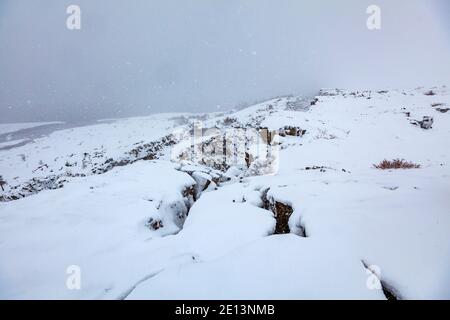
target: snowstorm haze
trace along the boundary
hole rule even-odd
[[[0,122],[47,121],[54,120],[73,121],[146,115],[158,112],[197,112],[226,110],[245,103],[285,94],[314,95],[321,87],[362,88],[376,88],[430,86],[450,83],[450,24],[450,7],[447,0],[387,0],[383,1],[341,0],[316,1],[286,0],[132,0],[0,0]],[[66,29],[66,8],[72,4],[80,5],[82,12],[82,30]],[[373,3],[381,7],[382,30],[368,31],[366,8]]]

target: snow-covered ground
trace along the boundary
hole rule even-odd
[[[117,120],[90,126],[58,131],[25,145],[0,152],[0,174],[7,183],[0,199],[0,298],[125,299],[383,299],[394,296],[401,299],[450,299],[450,110],[450,95],[446,86],[411,90],[367,91],[324,90],[316,97],[308,100],[295,97],[278,98],[226,115],[159,114],[147,117]],[[211,147],[211,140],[221,140],[224,131],[232,133],[234,144],[225,164],[217,154],[191,155]],[[373,167],[383,159],[404,159],[420,165],[419,169],[380,170]],[[73,265],[79,271],[80,289],[67,287],[67,279],[73,279]],[[424,116],[433,116],[432,129],[423,129],[420,124]],[[262,131],[278,133],[273,140],[258,135]],[[200,139],[192,138],[201,122]],[[247,140],[248,132],[257,132],[257,136]],[[261,156],[269,149],[270,157]]]

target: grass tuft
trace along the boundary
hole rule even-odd
[[[385,170],[392,169],[417,169],[421,167],[419,164],[417,164],[410,162],[406,161],[403,159],[395,159],[391,161],[385,159],[378,164],[374,164],[373,166],[377,169]]]

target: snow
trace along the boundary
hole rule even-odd
[[[190,212],[183,229],[179,236],[185,247],[189,252],[193,252],[200,257],[211,259],[221,255],[225,252],[235,249],[242,245],[267,236],[274,232],[275,221],[271,213],[248,203],[244,202],[241,188],[232,185],[223,187],[219,192],[210,192],[206,193],[195,203]]]
[[[282,299],[319,299],[325,297],[332,299],[384,299],[383,295],[377,290],[367,290],[366,283],[367,276],[360,264],[350,256],[342,256],[340,251],[336,252],[333,247],[324,250],[324,246],[313,240],[300,238],[292,235],[268,237],[243,247],[219,259],[207,262],[192,262],[182,267],[171,267],[136,288],[128,298],[133,299],[224,299],[228,300],[241,299],[277,300]]]
[[[153,239],[161,238],[161,234],[146,227],[145,224],[150,217],[159,211],[165,214],[164,224],[175,232],[179,231],[174,222],[174,216],[168,216],[167,208],[158,210],[157,206],[183,202],[182,191],[185,187],[192,185],[193,181],[187,174],[174,170],[170,163],[156,162],[139,162],[126,168],[119,168],[103,175],[75,179],[63,189],[42,192],[36,196],[31,196],[21,200],[1,204],[0,227],[1,240],[0,249],[0,298],[100,298],[106,289],[125,290],[130,284],[126,280],[133,279],[133,269],[129,264],[139,266],[142,262],[151,259],[144,245]],[[67,290],[65,286],[66,267],[76,264],[80,266],[86,278],[84,282],[85,290],[81,292]],[[143,263],[141,272],[146,269]],[[124,288],[119,286],[125,281]],[[118,283],[116,289],[115,278]]]
[[[0,202],[0,297],[9,299],[42,298],[79,299],[386,299],[379,286],[373,286],[374,279],[402,299],[450,299],[450,203],[448,195],[450,188],[450,113],[439,112],[433,104],[450,105],[449,89],[435,86],[433,96],[427,95],[428,89],[353,92],[344,90],[324,90],[309,108],[306,99],[295,97],[276,98],[231,114],[191,115],[166,114],[120,120],[55,132],[30,144],[0,152],[0,172],[7,182],[5,195],[15,194],[14,186],[20,186],[36,176],[45,179],[53,173],[62,174],[64,186],[56,190],[44,190],[15,201]],[[306,135],[280,137],[275,162],[275,172],[259,168],[266,163],[257,158],[248,169],[240,163],[221,172],[198,159],[199,163],[178,160],[177,155],[191,148],[190,123],[201,120],[204,128],[218,128],[208,138],[230,128],[268,128],[276,131],[288,125],[306,130]],[[277,221],[274,213],[263,208],[265,196],[293,208],[289,223],[290,234],[273,235]],[[421,165],[420,169],[400,170],[377,170],[372,166],[383,159],[403,158]],[[171,136],[171,143],[164,143],[154,160],[143,160],[146,152],[130,153],[134,148]],[[68,290],[66,268],[72,265],[81,266],[82,290]],[[110,158],[127,161],[100,174],[95,172]],[[411,123],[431,115],[434,119],[433,127],[427,131]],[[161,221],[162,227],[154,231],[149,224],[150,219]],[[84,153],[89,153],[93,159],[88,165],[82,166]],[[253,153],[256,148],[253,140],[247,151]],[[242,135],[238,133],[237,143],[242,144]],[[235,119],[226,125],[226,117]]]

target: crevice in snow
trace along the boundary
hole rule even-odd
[[[262,207],[267,210],[271,211],[273,213],[276,220],[276,225],[275,229],[274,234],[287,234],[291,233],[289,225],[289,221],[294,211],[292,206],[290,204],[275,200],[274,198],[268,195],[270,188],[267,188],[261,192]],[[294,233],[301,237],[307,237],[306,229],[304,225],[300,223],[297,227],[298,231]]]
[[[149,274],[144,277],[138,281],[123,293],[122,294],[118,296],[117,300],[125,300],[140,284],[156,276],[161,273],[164,269],[161,269],[157,271]]]
[[[182,197],[170,200],[161,200],[156,208],[157,212],[147,220],[146,226],[153,231],[162,230],[158,233],[162,236],[164,236],[176,234],[182,230],[185,221],[192,207],[197,200],[195,192],[196,184],[194,184],[185,187],[181,193]]]
[[[192,164],[188,164],[186,165],[182,165],[178,170],[186,173],[192,177],[195,181],[195,185],[189,190],[185,190],[184,194],[185,193],[191,195],[195,202],[198,200],[203,192],[217,190],[218,187],[223,183],[231,180],[231,178],[222,173],[222,172],[209,167]]]
[[[184,187],[181,191],[181,197],[169,198],[165,198],[160,200],[153,213],[148,219],[144,225],[151,230],[156,231],[161,236],[173,235],[178,233],[183,229],[185,221],[192,207],[201,196],[203,192],[212,191],[217,190],[220,184],[230,180],[230,178],[218,171],[207,167],[185,163],[175,169],[188,175],[193,179],[192,183]],[[155,201],[153,200],[146,199],[149,201]]]
[[[363,260],[361,260],[362,263],[365,269],[377,278],[381,286],[383,293],[387,300],[400,300],[402,299],[400,294],[397,289],[393,287],[393,286],[382,279],[380,272],[376,272],[370,264]]]
[[[199,198],[203,192],[208,191],[216,190],[219,184],[227,180],[226,178],[211,169],[190,165],[186,165],[176,169],[191,176],[194,181],[192,184],[185,186],[181,192],[181,198],[169,199],[161,200],[156,207],[157,212],[147,220],[146,226],[153,231],[162,230],[158,233],[163,236],[176,234],[181,231],[192,207]]]

